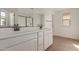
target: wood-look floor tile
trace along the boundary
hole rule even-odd
[[[79,51],[79,40],[71,39],[62,37],[54,36],[54,40],[53,44],[45,51]]]

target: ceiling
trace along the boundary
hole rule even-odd
[[[6,9],[8,11],[12,11],[24,14],[46,14],[50,13],[53,14],[57,11],[60,11],[66,8],[3,8],[1,9]]]
[[[44,13],[52,13],[53,15],[54,12],[63,10],[65,8],[17,8],[18,12],[27,13],[37,13],[39,14]]]

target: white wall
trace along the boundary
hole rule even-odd
[[[66,37],[75,39],[79,39],[79,9],[77,9],[79,8],[75,9],[71,8],[73,9],[68,9],[56,12],[54,16],[54,21],[53,19],[54,27],[54,35],[56,35]],[[62,21],[62,15],[65,11],[69,11],[71,15],[71,22],[70,26],[66,27],[68,26],[63,26]]]

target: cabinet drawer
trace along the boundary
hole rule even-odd
[[[2,50],[14,45],[24,41],[33,40],[31,39],[37,38],[37,34],[35,33],[33,34],[26,35],[18,36],[13,38],[9,38],[4,40],[0,40],[0,50]]]
[[[27,41],[22,43],[9,48],[3,50],[8,51],[36,51],[37,49],[36,45],[37,47],[37,41],[36,40],[38,39],[32,39],[34,40]]]

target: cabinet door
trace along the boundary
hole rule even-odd
[[[49,46],[49,36],[45,34],[44,37],[44,49],[47,49]]]
[[[42,43],[40,46],[39,44],[38,51],[44,51]]]
[[[37,39],[31,39],[33,40],[23,42],[12,47],[5,49],[5,51],[36,51],[37,49]]]
[[[49,47],[52,43],[53,45],[53,36],[50,32],[49,37]]]
[[[44,33],[44,49],[46,49],[51,45],[53,41],[52,36],[52,32],[51,34],[50,30],[46,31]]]
[[[42,31],[38,33],[38,51],[43,51],[44,50],[43,45],[43,31]]]
[[[43,51],[44,50],[43,47],[43,37],[39,37],[41,38],[38,38],[38,51]]]

